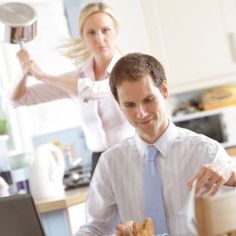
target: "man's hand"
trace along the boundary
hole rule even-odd
[[[209,164],[204,165],[194,176],[192,179],[187,182],[187,186],[189,191],[191,191],[194,182],[196,181],[195,192],[196,195],[207,194],[205,193],[213,195],[217,193],[218,191],[222,186],[222,185],[235,186],[235,171],[232,163],[228,162],[218,161],[216,161]]]

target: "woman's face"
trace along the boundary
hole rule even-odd
[[[93,14],[87,18],[84,24],[82,31],[82,38],[85,44],[94,57],[111,58],[113,55],[116,47],[118,30],[112,17],[105,13],[99,12],[101,13],[97,13]]]

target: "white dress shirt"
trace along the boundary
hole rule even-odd
[[[87,203],[87,224],[80,228],[78,235],[110,235],[114,233],[115,227],[118,223],[131,220],[140,222],[144,220],[143,185],[144,153],[147,143],[141,140],[137,134],[134,137],[128,138],[102,154],[96,169],[90,186]],[[189,194],[186,185],[187,182],[202,165],[209,163],[215,160],[223,160],[230,162],[232,161],[220,144],[204,135],[200,135],[185,129],[179,128],[170,122],[169,126],[165,132],[154,145],[161,152],[161,157],[157,159],[157,164],[162,182],[163,195],[166,212],[168,228],[171,236],[188,236],[192,235],[187,228],[185,208]]]

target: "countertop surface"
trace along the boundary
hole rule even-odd
[[[231,156],[234,157],[236,157],[236,147],[232,147],[230,148],[226,148],[227,153]]]
[[[86,187],[81,187],[74,189],[66,191],[65,192],[64,196],[61,197],[45,198],[35,200],[35,203],[39,213],[44,213],[58,210],[63,209],[82,203],[86,201],[89,187],[88,186]]]

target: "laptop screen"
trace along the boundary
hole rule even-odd
[[[27,194],[21,194],[19,195],[15,195],[7,197],[0,197],[0,235],[13,236],[45,236],[36,208],[31,195]]]

